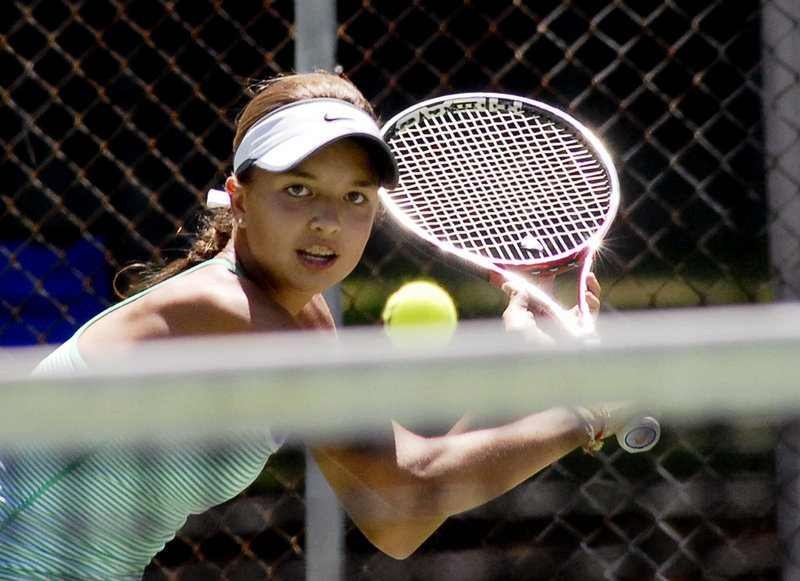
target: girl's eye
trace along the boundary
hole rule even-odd
[[[306,186],[298,185],[287,186],[286,190],[291,196],[296,197],[305,197],[311,195],[310,190]]]
[[[348,202],[359,205],[364,203],[367,201],[367,197],[363,193],[359,192],[350,192],[344,197]]]

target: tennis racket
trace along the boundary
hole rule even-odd
[[[484,271],[496,285],[510,280],[526,288],[532,299],[576,337],[591,334],[595,328],[585,299],[586,283],[597,249],[611,224],[619,204],[618,178],[610,157],[598,139],[575,119],[551,106],[519,96],[491,93],[464,93],[426,100],[398,114],[383,127],[382,134],[398,161],[400,179],[398,187],[380,192],[389,215],[404,228],[438,248]],[[578,296],[580,316],[572,315],[526,276],[552,275],[580,266]]]
[[[519,96],[494,93],[460,93],[423,101],[397,114],[384,125],[381,133],[393,152],[399,168],[399,185],[391,190],[381,189],[382,200],[389,216],[402,227],[434,247],[484,271],[496,285],[509,280],[526,289],[530,297],[575,337],[593,336],[595,327],[585,296],[594,257],[615,216],[619,203],[619,182],[611,158],[598,138],[571,116],[551,106]],[[580,268],[578,287],[579,316],[566,310],[527,276],[555,275],[573,268]],[[618,440],[629,452],[650,449],[658,439],[658,430],[629,424]]]

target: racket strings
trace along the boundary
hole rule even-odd
[[[417,226],[435,238],[491,259],[516,264],[522,264],[568,254],[595,234],[605,221],[610,207],[611,187],[605,169],[581,140],[543,116],[481,111],[457,111],[406,127],[389,139],[401,170],[400,188],[388,193],[390,197]]]

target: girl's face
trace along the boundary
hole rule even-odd
[[[353,140],[342,140],[329,145],[291,170],[279,175],[256,169],[247,184],[239,184],[230,177],[227,186],[231,194],[234,219],[242,218],[234,239],[237,256],[247,274],[292,314],[296,314],[315,294],[322,292],[344,279],[357,265],[370,235],[379,204],[378,191],[380,178],[368,153]]]

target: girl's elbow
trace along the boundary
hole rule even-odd
[[[424,541],[421,542],[408,544],[397,544],[393,543],[383,544],[375,544],[375,546],[385,554],[397,560],[404,560],[412,555]]]
[[[424,519],[424,520],[397,522],[393,524],[378,527],[360,526],[360,530],[375,547],[385,554],[397,560],[403,560],[409,557],[435,532],[442,523],[444,519]]]

